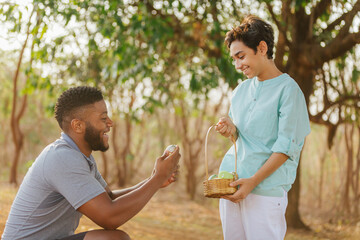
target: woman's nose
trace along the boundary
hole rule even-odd
[[[236,59],[235,62],[235,68],[239,70],[240,68],[241,70],[242,65],[241,61],[238,59]]]

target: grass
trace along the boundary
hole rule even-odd
[[[222,239],[222,231],[217,207],[212,206],[208,206],[185,199],[185,198],[180,199],[169,189],[160,190],[138,215],[122,226],[121,229],[128,233],[133,239],[140,240],[163,240],[167,239],[176,240],[211,240]],[[322,224],[312,224],[314,231],[288,230],[285,240],[330,240],[343,239],[347,240],[354,239],[360,239],[360,226],[345,226]],[[13,200],[16,194],[17,188],[5,183],[0,183],[0,237],[2,234],[6,220]],[[86,217],[83,217],[76,232],[81,232],[100,228]]]

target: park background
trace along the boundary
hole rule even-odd
[[[101,173],[113,188],[130,186],[149,176],[155,160],[169,144],[178,144],[182,152],[180,180],[167,188],[160,190],[139,215],[121,227],[137,240],[154,239],[222,239],[217,200],[204,198],[202,194],[202,182],[205,178],[204,153],[204,142],[207,129],[222,116],[227,114],[232,90],[246,77],[234,69],[223,41],[226,32],[239,24],[242,18],[250,13],[260,16],[273,25],[276,39],[275,62],[281,70],[288,73],[296,80],[303,91],[309,110],[312,132],[307,138],[302,154],[297,180],[289,194],[287,217],[289,229],[286,239],[360,239],[360,233],[360,47],[360,1],[308,0],[273,1],[269,0],[248,1],[244,0],[198,1],[180,0],[156,1],[78,0],[8,1],[0,0],[0,236],[3,230],[11,204],[26,172],[43,148],[60,136],[60,130],[53,116],[56,98],[67,88],[80,85],[96,86],[103,91],[114,125],[110,134],[110,149],[104,153],[94,152]],[[211,173],[215,173],[225,152],[231,146],[231,142],[214,133],[209,138],[209,168]],[[84,217],[77,231],[99,228]]]

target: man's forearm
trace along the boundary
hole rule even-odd
[[[141,186],[126,194],[119,197],[112,201],[113,209],[111,216],[112,220],[115,224],[119,226],[125,223],[139,212],[147,203],[158,190],[163,182],[153,176],[151,178],[143,182],[142,186]]]
[[[147,182],[148,180],[149,182],[149,178],[148,178],[131,187],[123,189],[109,191],[108,193],[111,199],[113,200],[121,196],[137,189]]]
[[[161,186],[164,180],[160,177],[152,176],[149,180],[144,182],[141,186],[119,197],[114,200],[111,199],[108,193],[103,193],[97,196],[84,204],[77,209],[84,214],[100,226],[106,229],[115,229],[126,222],[138,213],[146,204],[157,191]],[[101,211],[98,210],[101,206]]]

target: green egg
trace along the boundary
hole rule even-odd
[[[234,177],[234,175],[233,174],[226,171],[220,171],[218,177],[222,179],[233,179]]]

